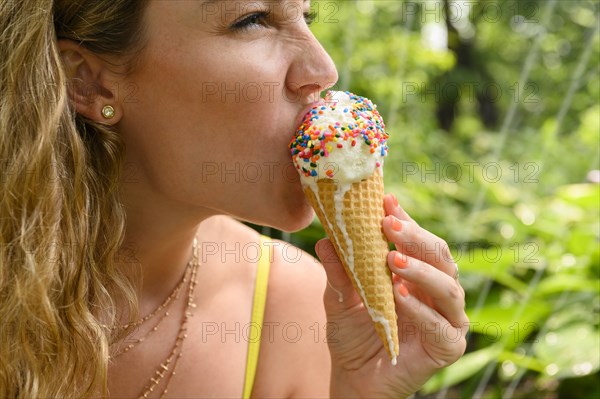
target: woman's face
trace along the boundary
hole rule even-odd
[[[308,1],[296,0],[266,1],[156,0],[150,2],[145,14],[146,45],[141,55],[141,65],[128,77],[122,94],[123,116],[118,125],[127,145],[126,173],[136,178],[135,192],[146,200],[158,199],[185,209],[229,214],[245,220],[290,231],[302,228],[312,220],[312,212],[305,199],[287,147],[302,116],[319,97],[321,91],[332,86],[339,78],[333,62],[311,33],[302,15],[310,11]]]

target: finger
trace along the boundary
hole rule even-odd
[[[344,269],[343,265],[340,260],[330,239],[325,238],[318,241],[315,246],[315,250],[326,272],[328,282],[324,296],[325,305],[330,306],[348,308],[356,305],[361,302],[360,298],[355,291],[351,281]]]
[[[399,331],[403,340],[409,340],[411,335],[418,335],[430,358],[441,367],[454,363],[466,351],[466,335],[468,331],[468,323],[460,326],[454,326],[436,311],[423,303],[413,296],[402,283],[397,283],[394,287],[394,294],[396,302],[396,306],[399,316]]]
[[[444,240],[411,221],[401,220],[391,214],[383,219],[383,230],[389,240],[395,244],[397,250],[409,256],[430,264],[452,277],[456,274],[457,267],[454,261],[448,245]]]
[[[404,281],[412,284],[428,297],[428,303],[432,306],[446,319],[455,327],[461,326],[468,321],[464,311],[465,303],[465,294],[463,288],[452,278],[446,274],[432,266],[417,259],[412,258],[396,251],[391,251],[388,255],[388,264],[393,274],[397,275]]]
[[[384,197],[384,209],[386,215],[392,215],[396,217],[401,220],[414,221],[399,205],[398,201],[395,195],[389,194]]]

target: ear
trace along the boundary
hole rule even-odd
[[[122,116],[122,108],[118,102],[117,92],[118,82],[114,79],[115,75],[108,67],[107,62],[72,40],[60,39],[58,45],[68,79],[68,92],[71,102],[78,113],[95,122],[111,125],[118,123]],[[109,118],[105,117],[102,112],[105,106],[111,106],[114,110],[114,115]]]

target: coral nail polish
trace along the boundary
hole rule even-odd
[[[409,294],[408,290],[405,286],[404,284],[400,284],[398,290],[401,296],[405,297],[405,298],[409,296]]]
[[[402,229],[402,223],[398,219],[394,217],[392,220],[392,229],[397,232],[400,232]]]
[[[396,208],[400,205],[399,204],[397,197],[394,195],[392,196],[393,200],[393,203]]]
[[[395,266],[402,269],[407,267],[407,262],[408,264],[406,257],[400,254],[401,253],[396,253],[394,256],[394,262]]]

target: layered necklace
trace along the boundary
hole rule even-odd
[[[187,302],[178,332],[170,353],[159,365],[139,396],[139,398],[146,398],[159,388],[164,379],[164,387],[159,397],[162,398],[168,393],[168,387],[172,378],[176,373],[176,369],[178,361],[183,354],[183,343],[187,337],[188,320],[193,316],[193,312],[196,307],[194,300],[194,291],[197,284],[197,271],[200,264],[199,259],[197,239],[194,237],[192,256],[187,265],[186,269],[182,278],[170,295],[157,308],[147,315],[136,321],[128,324],[115,326],[113,329],[125,329],[140,326],[152,319],[164,310],[166,310],[159,319],[155,326],[152,328],[141,337],[136,339],[129,344],[112,355],[110,359],[114,359],[128,352],[135,347],[140,344],[157,331],[163,322],[170,314],[169,309],[172,303],[179,298],[179,294],[183,288],[187,283]]]

